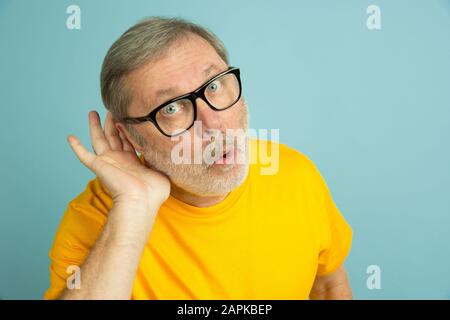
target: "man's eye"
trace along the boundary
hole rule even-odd
[[[180,105],[176,103],[172,103],[164,107],[161,111],[162,111],[164,115],[170,115],[168,116],[175,114],[180,111],[181,107]]]
[[[213,93],[217,92],[221,88],[221,84],[220,82],[216,80],[217,81],[215,81],[208,85],[208,91],[209,91]]]

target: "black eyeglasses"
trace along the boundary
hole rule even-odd
[[[227,70],[218,74],[194,91],[172,99],[164,103],[157,107],[146,116],[133,118],[126,118],[122,119],[123,122],[133,124],[149,121],[153,123],[160,132],[167,137],[171,137],[179,135],[188,130],[193,126],[197,116],[197,108],[196,99],[200,98],[212,109],[216,111],[222,111],[234,106],[241,96],[241,85],[240,72],[239,68],[229,67]]]

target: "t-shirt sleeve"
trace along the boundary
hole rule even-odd
[[[352,240],[352,230],[340,212],[332,198],[326,183],[318,170],[311,161],[316,178],[320,200],[323,208],[321,215],[319,230],[320,248],[318,262],[317,275],[322,276],[328,275],[335,271],[341,266],[348,255],[351,248]]]
[[[106,215],[109,211],[107,201],[107,196],[103,194],[96,194],[93,190],[98,190],[98,181],[93,180],[88,185],[85,191],[69,203],[56,233],[52,247],[49,253],[50,263],[49,271],[50,273],[50,285],[44,296],[44,300],[57,299],[62,293],[67,286],[67,280],[74,272],[83,263],[100,234],[106,219]]]

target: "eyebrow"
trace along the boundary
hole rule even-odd
[[[168,97],[173,96],[176,91],[177,93],[177,88],[175,87],[168,87],[170,88],[161,89],[159,90],[155,93],[156,97],[152,102],[157,102],[163,100],[165,101],[169,99],[162,99]],[[221,68],[214,64],[212,64],[203,70],[202,75],[204,78],[208,78],[210,74],[214,71],[220,72]],[[152,110],[158,106],[151,104],[149,104],[149,106],[153,106]]]

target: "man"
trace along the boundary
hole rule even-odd
[[[342,265],[350,249],[352,232],[335,205],[325,183],[313,163],[304,155],[284,145],[273,142],[253,139],[219,148],[222,141],[228,139],[228,130],[248,130],[248,109],[242,96],[239,69],[230,67],[225,47],[216,36],[202,27],[180,19],[148,18],[129,29],[111,47],[104,60],[101,75],[102,98],[108,111],[103,130],[97,112],[89,112],[91,142],[95,153],[90,152],[72,135],[67,139],[79,160],[97,175],[80,195],[70,202],[58,230],[50,254],[50,287],[45,295],[46,299],[339,299],[351,299],[351,291],[345,271]],[[202,151],[213,144],[212,161],[175,163],[173,151],[183,137],[202,138],[200,145],[193,140],[184,145]],[[247,148],[252,156],[268,145],[279,154],[279,168],[275,174],[261,174],[263,162],[235,161],[243,156],[248,159]],[[212,132],[224,133],[205,143],[205,137]],[[191,156],[185,147],[184,156]]]

